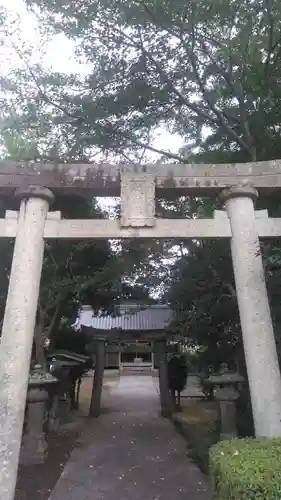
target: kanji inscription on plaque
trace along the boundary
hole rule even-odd
[[[123,172],[121,175],[121,227],[153,227],[155,224],[155,183],[154,176],[150,174],[135,172]]]

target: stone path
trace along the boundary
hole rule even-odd
[[[211,495],[204,477],[186,454],[186,445],[181,436],[176,433],[172,423],[159,416],[157,379],[147,376],[126,376],[120,378],[120,383],[105,396],[103,404],[106,411],[99,419],[90,420],[60,479],[48,500],[193,500],[210,500]]]

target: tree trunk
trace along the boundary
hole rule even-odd
[[[176,401],[176,392],[173,390],[171,390],[171,403],[174,411],[176,411],[177,404]]]
[[[90,406],[90,410],[89,414],[93,417],[97,417],[100,415],[101,405],[101,398],[102,392],[103,380],[105,361],[105,344],[104,340],[97,340],[96,345],[96,359],[94,377],[93,384],[91,401]]]
[[[159,381],[160,395],[161,413],[163,417],[167,418],[171,418],[173,412],[171,400],[171,395],[169,387],[168,372],[168,367],[166,349],[166,340],[162,339],[155,342],[157,353],[158,351],[159,373]]]
[[[43,321],[38,321],[40,322],[36,324],[34,332],[35,350],[35,352],[36,364],[40,364],[44,369],[45,367],[45,362],[44,341],[44,318]]]
[[[50,324],[47,329],[47,335],[52,341],[56,341],[56,335],[59,329],[60,324],[62,316],[62,303],[59,303],[55,310],[51,320]]]
[[[181,393],[182,392],[178,391],[177,400],[177,407],[180,412],[181,400]]]
[[[37,317],[37,321],[34,333],[35,351],[36,363],[41,365],[44,369],[46,367],[45,356],[44,342],[47,337],[52,338],[54,332],[58,329],[61,319],[61,303],[56,308],[52,317],[52,319],[47,329],[45,331],[45,319],[47,314],[48,308],[44,310],[40,305],[38,308]]]

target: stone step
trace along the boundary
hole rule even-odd
[[[144,374],[152,374],[153,370],[154,371],[152,367],[123,367],[122,369],[121,367],[120,374],[123,375],[127,375]]]

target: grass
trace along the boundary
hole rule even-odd
[[[200,403],[189,406],[183,409],[182,413],[175,415],[174,419],[176,428],[183,436],[187,442],[189,451],[189,455],[197,464],[204,474],[208,474],[209,468],[209,453],[210,447],[217,443],[219,439],[219,425],[217,413],[209,406],[208,402],[200,402]]]

